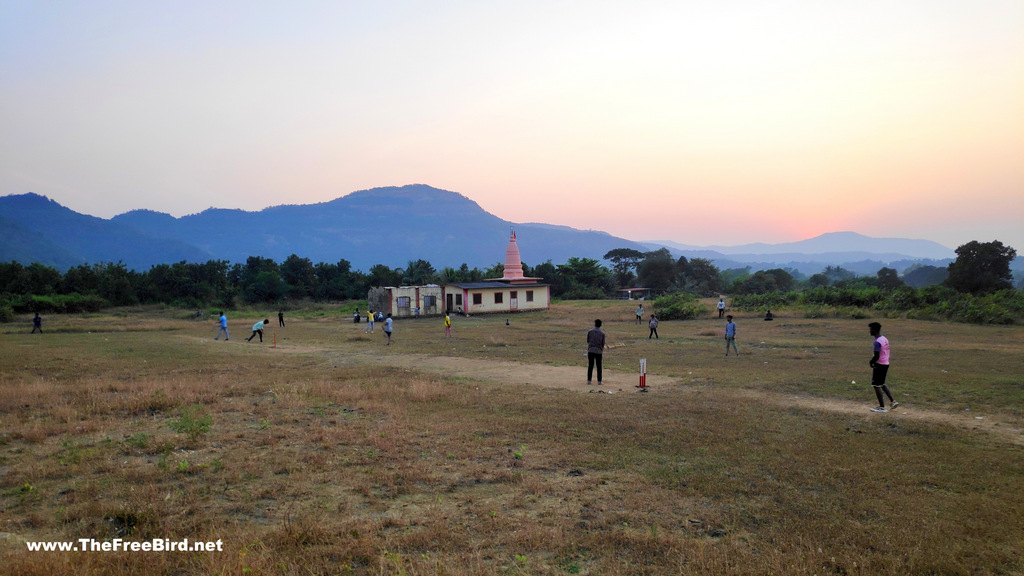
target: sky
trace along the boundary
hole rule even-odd
[[[0,195],[36,192],[76,211],[105,218],[141,207],[181,217],[211,207],[257,210],[273,205],[323,203],[361,189],[421,183],[463,194],[499,218],[600,230],[632,240],[665,240],[695,246],[790,242],[836,231],[854,231],[871,236],[928,239],[952,248],[970,241],[999,240],[1024,253],[1024,0],[697,1],[505,0],[265,2],[177,0],[173,2],[0,0]]]

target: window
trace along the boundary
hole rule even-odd
[[[527,292],[526,290],[526,301],[529,302],[533,302],[534,300],[534,294],[532,290],[528,290]]]
[[[473,295],[472,293],[473,299],[473,303],[474,305],[478,305],[482,304],[482,294],[480,293],[474,293]]]
[[[463,302],[462,301],[462,294],[456,294],[455,297],[455,302],[457,306],[462,306]]]
[[[423,304],[425,308],[429,308],[436,307],[436,296],[424,296],[423,300]]]
[[[503,298],[504,294],[500,292],[496,292],[494,295],[494,302],[495,304],[499,304],[503,303]]]
[[[405,308],[407,309],[411,307],[411,297],[404,296],[397,298],[397,308]]]

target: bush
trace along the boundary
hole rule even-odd
[[[107,301],[98,296],[92,295],[85,296],[75,293],[69,294],[40,296],[36,295],[21,295],[12,297],[7,301],[6,305],[12,308],[15,313],[64,313],[97,312],[109,305]]]
[[[12,307],[8,305],[3,305],[5,306],[0,306],[0,323],[9,323],[14,321],[15,315],[14,311]]]
[[[883,299],[882,292],[876,287],[841,288],[831,287],[819,287],[801,294],[801,302],[808,304],[813,304],[829,306],[849,306],[865,308],[870,307]]]
[[[798,301],[801,293],[794,291],[788,292],[772,292],[760,294],[753,294],[737,295],[731,299],[731,303],[735,308],[745,310],[764,310],[793,304]]]
[[[663,320],[685,320],[703,317],[710,315],[710,310],[700,302],[692,295],[685,293],[677,293],[660,297],[654,300],[654,306],[658,311],[657,316]]]

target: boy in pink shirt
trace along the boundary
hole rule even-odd
[[[899,403],[893,399],[892,395],[885,382],[890,361],[890,344],[886,337],[881,335],[881,324],[873,321],[869,326],[870,333],[875,339],[873,347],[874,353],[869,363],[872,368],[872,384],[880,406],[870,409],[875,412],[887,412],[884,401],[883,392],[890,402],[890,409],[897,407]]]

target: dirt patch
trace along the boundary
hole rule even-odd
[[[351,362],[385,365],[426,372],[434,372],[462,378],[478,379],[512,385],[523,384],[570,390],[585,393],[638,393],[639,373],[605,369],[605,382],[603,386],[587,385],[585,377],[585,366],[557,366],[455,357],[431,356],[416,354],[388,355],[357,354],[346,357]],[[990,416],[968,413],[961,415],[921,409],[905,402],[889,413],[879,414],[870,412],[873,403],[811,397],[752,390],[744,390],[736,393],[749,399],[781,406],[795,406],[803,409],[845,414],[866,418],[887,418],[895,420],[918,421],[987,433],[1000,440],[1024,446],[1024,430]],[[649,373],[646,379],[648,394],[671,394],[689,386],[680,380]]]

